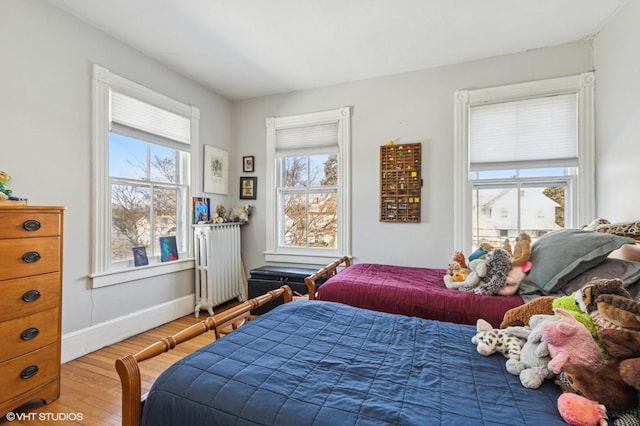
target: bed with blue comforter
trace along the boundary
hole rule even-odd
[[[231,333],[181,360],[162,373],[151,388],[142,413],[142,424],[150,426],[173,425],[422,425],[565,425],[556,408],[560,389],[550,381],[535,390],[524,388],[519,379],[505,371],[505,358],[498,354],[487,357],[480,355],[471,341],[476,327],[372,311],[331,302],[309,301],[287,303],[249,322]]]

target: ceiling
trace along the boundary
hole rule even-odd
[[[237,100],[313,88],[457,63],[575,41],[596,35],[626,0],[269,0],[47,0],[185,76],[232,100]]]

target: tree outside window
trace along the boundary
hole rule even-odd
[[[337,211],[338,158],[337,154],[286,157],[281,160],[283,167],[282,180],[279,190],[281,202],[284,213],[284,224],[280,238],[281,242],[284,246],[295,247],[336,248],[337,240],[337,228],[338,224]]]
[[[186,202],[186,187],[180,178],[185,174],[180,171],[181,159],[187,154],[175,149],[111,132],[110,141],[111,216],[112,220],[111,241],[111,262],[117,262],[132,259],[132,247],[144,246],[150,256],[159,256],[159,236],[178,236],[179,251],[184,251],[185,223],[181,216],[182,207]]]

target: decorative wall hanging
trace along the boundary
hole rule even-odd
[[[251,173],[254,172],[254,156],[243,156],[243,172],[247,173]]]
[[[257,197],[257,177],[240,177],[240,199],[248,199],[255,200]]]
[[[380,222],[421,222],[421,188],[422,184],[421,171],[421,143],[397,144],[391,142],[380,147]]]
[[[203,169],[204,183],[203,188],[204,192],[224,195],[228,195],[228,175],[229,171],[228,156],[228,152],[209,145],[204,145],[204,160]]]

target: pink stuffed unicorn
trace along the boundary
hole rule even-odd
[[[568,312],[562,309],[556,308],[554,312],[565,317],[559,321],[549,322],[543,326],[541,341],[548,343],[548,349],[552,359],[548,364],[548,368],[552,370],[555,374],[559,374],[564,365],[576,364],[597,367],[604,364],[604,359],[593,338],[585,326],[579,322]]]

